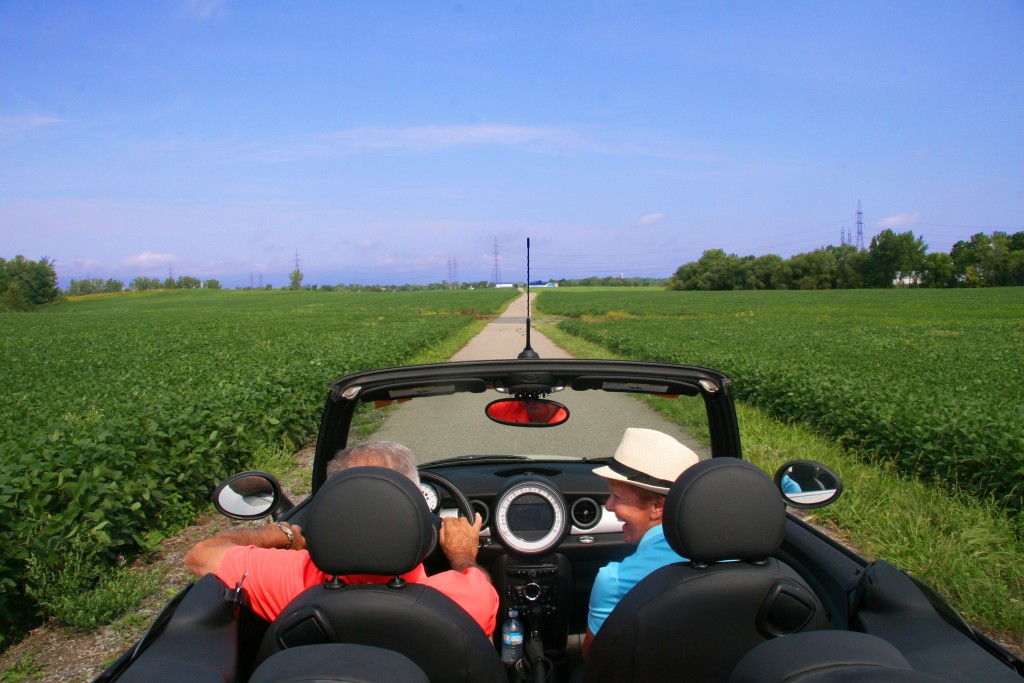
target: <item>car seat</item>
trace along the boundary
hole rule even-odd
[[[460,683],[507,680],[507,676],[493,643],[468,613],[446,595],[429,586],[404,582],[399,577],[418,566],[436,543],[436,531],[421,491],[406,477],[392,470],[376,467],[356,467],[334,475],[320,488],[310,506],[305,535],[312,562],[318,569],[335,578],[308,589],[296,597],[269,627],[256,658],[257,664],[283,649],[325,643],[352,643],[382,648],[403,654],[426,673],[430,681]],[[396,577],[386,584],[345,585],[337,576],[371,574]]]
[[[781,546],[786,520],[784,501],[770,478],[756,466],[736,458],[720,457],[699,462],[682,473],[670,489],[664,505],[663,530],[671,548],[689,560],[662,567],[644,578],[620,601],[596,635],[585,663],[584,683],[642,681],[647,682],[689,680],[710,683],[727,680],[738,659],[761,642],[786,634],[831,627],[821,601],[793,568],[772,556]]]
[[[729,683],[938,683],[945,680],[923,672],[914,671],[908,661],[895,646],[880,638],[860,632],[836,630],[796,634],[771,640],[759,645],[742,657],[729,679]]]

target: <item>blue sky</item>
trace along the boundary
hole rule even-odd
[[[779,2],[478,1],[278,2],[191,0],[64,2],[0,2],[0,256],[53,257],[63,287],[70,279],[190,276],[219,279],[225,286],[286,285],[297,255],[306,284],[440,282],[454,263],[461,281],[491,280],[497,251],[502,280],[525,277],[525,239],[532,240],[532,275],[538,279],[617,275],[664,277],[711,247],[743,255],[789,255],[840,242],[842,231],[853,231],[858,200],[863,206],[865,241],[885,227],[921,235],[934,252],[976,232],[1024,230],[1024,1]]]

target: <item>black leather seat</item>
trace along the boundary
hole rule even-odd
[[[279,652],[263,662],[250,678],[248,683],[430,683],[426,674],[408,658],[396,652],[363,645],[343,644],[325,644],[321,645],[296,647]]]
[[[785,506],[771,479],[757,467],[736,458],[713,458],[689,467],[671,487],[665,503],[663,527],[667,541],[677,553],[690,559],[652,572],[626,595],[602,626],[591,645],[584,671],[585,682],[726,681],[738,660],[757,645],[779,635],[831,627],[820,600],[795,570],[772,556],[781,545],[785,524]]]
[[[891,644],[877,637],[859,632],[831,630],[796,634],[768,641],[754,648],[740,660],[729,679],[729,683],[938,683],[944,679],[913,670],[907,659]]]
[[[408,657],[434,682],[502,681],[507,678],[495,646],[472,617],[449,597],[428,586],[403,582],[397,576],[413,570],[428,554],[436,542],[436,532],[422,493],[408,478],[391,470],[372,466],[348,469],[330,478],[316,494],[310,508],[304,532],[312,561],[322,571],[333,576],[372,574],[396,577],[387,584],[346,585],[335,580],[307,589],[291,602],[268,629],[257,656],[257,663],[286,648],[325,643],[354,643],[396,651]]]

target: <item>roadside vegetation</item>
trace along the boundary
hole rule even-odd
[[[576,357],[624,357],[714,366],[734,378],[744,456],[770,472],[790,458],[814,458],[834,467],[845,480],[844,494],[837,503],[808,516],[869,558],[884,558],[931,584],[974,624],[1021,652],[1024,644],[1024,530],[1019,512],[1022,426],[1024,298],[1020,289],[963,291],[757,292],[714,293],[577,291],[562,289],[538,297],[537,314],[568,316],[556,324],[543,324],[543,332]],[[655,407],[690,429],[697,438],[706,438],[706,416],[687,401],[653,400]],[[992,481],[957,470],[960,463],[974,464],[1002,481],[999,494],[966,487]],[[918,434],[917,451],[911,437],[897,450],[878,445],[890,425],[899,433]],[[836,432],[828,414],[851,413],[849,426]],[[930,453],[952,455],[952,461],[923,466]],[[955,440],[933,444],[939,433]]]
[[[117,572],[130,557],[153,548],[207,506],[212,485],[230,472],[250,466],[254,452],[270,447],[292,452],[315,436],[328,382],[348,372],[417,361],[467,339],[516,295],[514,289],[451,292],[323,293],[306,291],[242,292],[204,290],[125,293],[40,309],[37,315],[0,314],[0,384],[6,388],[0,409],[0,542],[6,550],[0,558],[0,649],[27,627],[50,614],[85,629],[120,609],[110,602],[131,601],[129,586],[137,579],[145,591],[148,579]],[[87,606],[84,596],[98,586],[97,605]]]

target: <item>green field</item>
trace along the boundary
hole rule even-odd
[[[0,540],[6,549],[0,561],[0,647],[13,626],[40,612],[34,599],[46,599],[47,579],[59,574],[61,590],[86,590],[104,564],[154,545],[206,504],[212,482],[247,464],[254,450],[276,444],[290,449],[314,437],[328,382],[348,371],[442,358],[517,294],[509,289],[454,292],[371,293],[186,291],[127,294],[77,301],[31,314],[0,314],[0,381],[5,390],[0,414]],[[706,365],[727,371],[735,381],[746,455],[767,468],[786,453],[838,463],[849,490],[839,504],[818,514],[854,536],[868,556],[885,556],[941,588],[965,612],[999,632],[1024,632],[1019,526],[889,475],[892,462],[917,475],[988,492],[977,496],[1019,506],[1024,418],[1024,293],[1022,289],[695,293],[632,289],[545,290],[538,299],[537,317],[559,316],[561,331],[596,342],[593,353]],[[874,464],[858,469],[833,448],[836,441]],[[804,423],[827,438],[814,444],[798,436]],[[785,419],[783,425],[759,415],[766,410]]]
[[[711,366],[733,377],[737,398],[765,408],[781,419],[800,421],[856,450],[896,462],[901,470],[985,497],[1017,510],[1024,508],[1024,325],[1024,289],[999,289],[734,292],[604,291],[568,290],[544,291],[535,307],[539,314],[566,316],[558,327],[625,357]]]
[[[43,577],[64,569],[81,571],[83,590],[103,565],[158,543],[162,532],[186,522],[208,498],[213,483],[246,464],[255,448],[269,444],[299,445],[315,436],[329,381],[352,371],[408,363],[479,326],[481,316],[498,313],[517,292],[508,289],[453,292],[353,293],[294,291],[196,291],[123,294],[49,307],[36,314],[0,314],[0,451],[0,541],[5,549],[0,561],[0,640],[35,612],[35,602],[25,597],[46,598]]]
[[[699,292],[562,290],[543,292],[535,310],[548,336],[578,357],[633,357],[707,365],[727,371],[734,378],[744,457],[770,472],[791,458],[813,458],[836,468],[845,483],[840,501],[805,517],[870,558],[884,558],[931,584],[974,624],[1024,657],[1024,519],[1012,505],[1020,500],[1016,485],[1024,476],[1021,444],[1024,289],[797,292]],[[971,480],[955,469],[950,477],[920,476],[928,453],[954,453],[994,474],[1010,494],[995,505],[997,495],[966,491],[942,493]],[[700,438],[707,438],[706,415],[690,402],[654,399],[653,406]],[[888,436],[910,434],[903,452],[880,446]],[[945,438],[946,448],[929,441]]]

